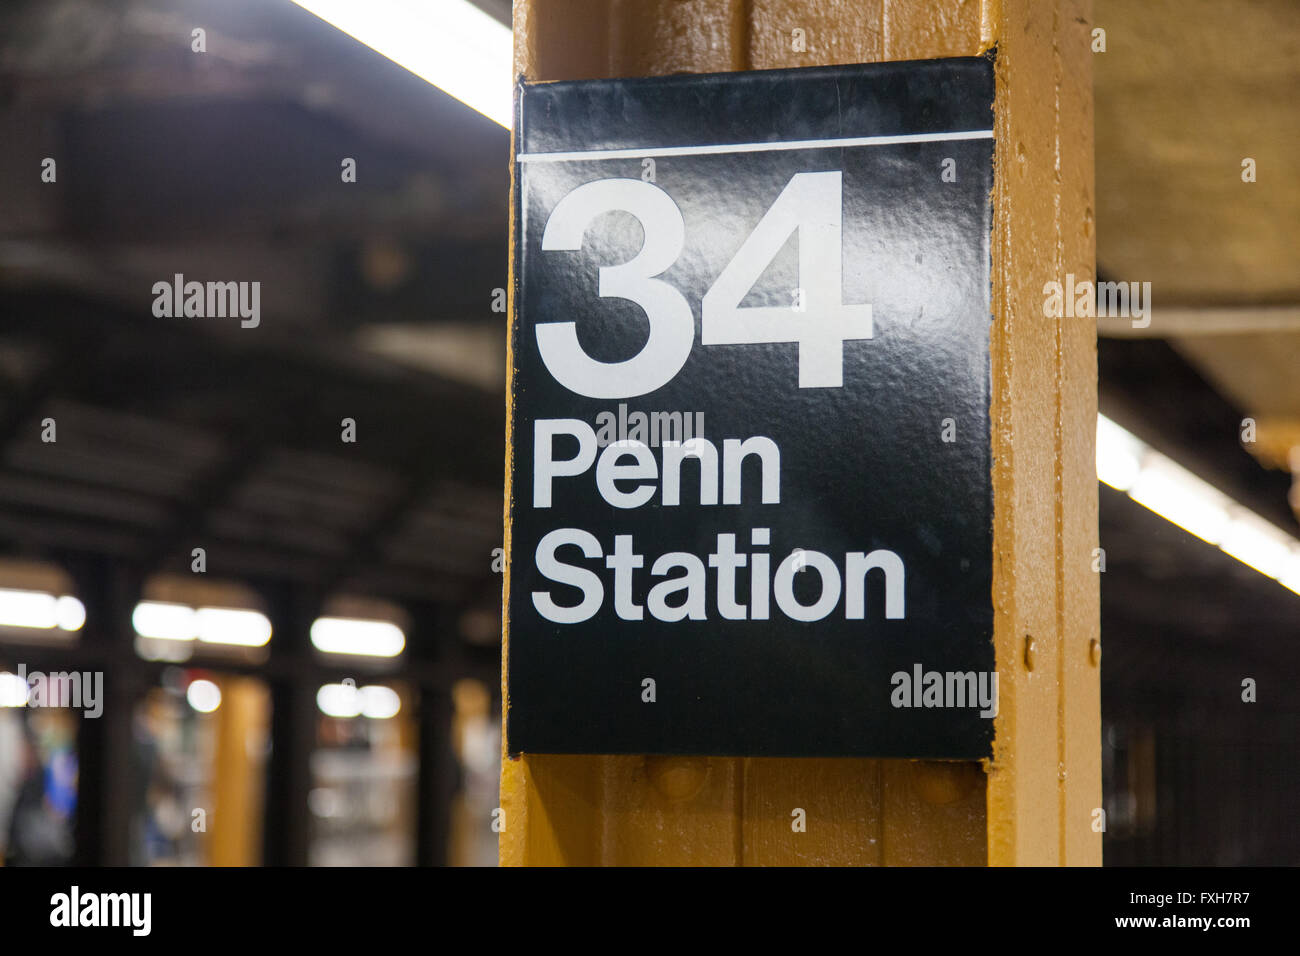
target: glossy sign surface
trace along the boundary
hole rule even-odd
[[[989,414],[989,259],[993,76],[989,60],[973,59],[520,86],[517,128],[516,291],[512,329],[507,745],[509,752],[979,758],[990,754],[996,700],[992,639]]]

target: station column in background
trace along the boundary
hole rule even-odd
[[[529,82],[766,69],[978,55],[997,47],[992,257],[992,436],[994,507],[993,606],[1000,703],[992,761],[977,763],[886,760],[533,755],[503,760],[501,862],[507,865],[1052,865],[1101,863],[1100,720],[1097,547],[1095,327],[1091,321],[1045,318],[1043,285],[1072,273],[1078,282],[1094,278],[1091,4],[1082,0],[515,0],[515,73]],[[795,807],[807,814],[804,833],[790,827]]]

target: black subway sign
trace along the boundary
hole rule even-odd
[[[974,58],[735,74],[520,85],[516,128],[515,303],[511,332],[507,747],[510,753],[629,753],[978,759],[989,755],[997,695],[992,639],[989,327],[993,72],[989,60]]]

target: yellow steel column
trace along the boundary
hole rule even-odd
[[[212,804],[207,813],[208,863],[213,866],[254,866],[260,864],[261,814],[261,792],[264,770],[260,757],[255,756],[249,744],[263,737],[268,729],[270,704],[266,686],[254,678],[229,676],[220,679],[221,705],[214,716],[217,723],[216,745],[211,780]]]
[[[993,249],[992,402],[995,646],[1002,693],[993,758],[988,765],[891,760],[535,756],[503,760],[501,862],[508,865],[1017,864],[1100,864],[1101,834],[1093,830],[1093,809],[1100,806],[1098,605],[1091,550],[1096,546],[1095,414],[1096,403],[1095,328],[1044,318],[1042,286],[1067,272],[1090,279],[1094,272],[1091,77],[1088,0],[515,0],[515,72],[530,81],[755,69],[973,55],[998,45]],[[806,814],[806,832],[795,832],[790,824],[798,808]],[[802,29],[802,51],[791,40]]]
[[[1101,834],[1093,829],[1093,811],[1101,805],[1098,582],[1092,563],[1097,533],[1097,490],[1095,472],[1096,374],[1095,328],[1091,322],[1044,318],[1043,284],[1069,273],[1091,281],[1094,273],[1092,100],[1089,3],[1004,1],[999,14],[993,248],[993,428],[995,510],[994,555],[995,643],[1003,695],[987,789],[989,863],[998,864],[1100,864]]]

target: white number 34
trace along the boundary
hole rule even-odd
[[[871,305],[842,303],[842,179],[840,171],[795,174],[702,298],[702,345],[798,343],[799,387],[841,387],[844,341],[872,338]],[[536,333],[541,358],[557,381],[572,392],[594,398],[625,398],[645,394],[666,384],[682,369],[694,345],[694,322],[689,304],[677,289],[658,277],[676,261],[685,244],[685,224],[679,207],[663,189],[638,179],[607,179],[580,185],[555,205],[543,233],[542,250],[580,250],[587,226],[599,215],[612,211],[628,212],[640,222],[644,235],[643,247],[629,262],[599,268],[598,292],[601,297],[618,297],[634,302],[646,313],[651,331],[643,348],[634,357],[618,362],[595,361],[580,347],[574,321],[537,324]],[[741,308],[743,299],[796,229],[799,234],[799,294],[796,306]]]

